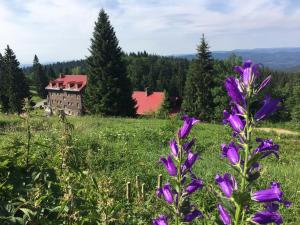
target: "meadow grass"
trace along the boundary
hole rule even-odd
[[[83,117],[72,117],[68,118],[75,128],[73,138],[78,156],[87,163],[89,168],[101,174],[105,174],[113,179],[113,188],[119,191],[120,196],[125,195],[125,185],[127,181],[134,181],[135,176],[139,175],[142,182],[146,183],[146,191],[152,195],[155,189],[157,175],[162,172],[165,183],[168,176],[163,167],[158,164],[159,156],[165,156],[170,153],[168,141],[174,137],[177,130],[181,125],[181,121],[177,118],[165,120],[159,119],[140,119],[106,118],[95,116],[85,116]],[[271,181],[277,181],[281,183],[285,198],[293,202],[289,209],[281,209],[285,224],[300,224],[300,166],[300,137],[255,131],[253,137],[272,138],[274,142],[280,145],[280,160],[273,157],[263,160],[263,168],[261,177],[256,188],[267,188]],[[210,212],[213,216],[217,216],[215,208],[216,201],[208,187],[215,186],[214,179],[216,173],[232,172],[231,168],[225,163],[225,159],[220,159],[220,144],[227,143],[231,140],[230,128],[215,124],[199,123],[193,129],[189,137],[196,137],[196,144],[194,149],[200,152],[201,158],[195,165],[194,172],[202,178],[206,185],[205,190],[199,192],[192,198],[199,208]],[[56,117],[45,118],[38,117],[33,119],[33,140],[34,146],[32,156],[40,163],[46,163],[50,165],[54,155],[58,154],[55,148],[59,132],[57,127],[58,121]],[[21,125],[22,120],[16,116],[0,115],[0,152],[8,151],[9,147],[13,143],[20,141],[24,138],[24,129]]]

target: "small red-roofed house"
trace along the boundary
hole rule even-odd
[[[82,95],[87,83],[87,75],[60,75],[57,79],[50,81],[46,89],[48,91],[47,102],[49,108],[51,112],[55,113],[59,110],[63,110],[68,115],[81,115],[83,112]]]
[[[134,91],[132,95],[132,98],[137,102],[136,106],[137,112],[136,110],[137,115],[149,115],[158,112],[162,105],[164,101],[165,97],[165,93],[163,92],[150,92],[147,90],[145,91]]]

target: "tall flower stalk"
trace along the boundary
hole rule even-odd
[[[229,124],[233,132],[233,141],[228,144],[221,144],[222,157],[227,158],[231,167],[235,169],[238,173],[239,178],[237,182],[234,176],[226,172],[224,176],[217,174],[215,179],[221,190],[220,197],[222,204],[218,204],[219,216],[220,220],[225,224],[243,225],[247,222],[251,222],[259,224],[266,224],[271,223],[282,224],[282,218],[278,211],[278,203],[283,203],[287,206],[291,205],[288,201],[283,201],[279,183],[272,182],[269,189],[254,191],[254,183],[260,176],[261,165],[259,161],[273,153],[278,158],[279,145],[273,143],[272,139],[259,139],[255,140],[261,145],[255,148],[251,145],[253,129],[259,121],[266,118],[280,108],[280,99],[273,99],[269,96],[265,97],[262,106],[255,114],[252,109],[252,104],[257,98],[258,93],[265,88],[271,80],[271,76],[267,77],[261,84],[257,85],[257,78],[260,76],[257,64],[253,65],[249,59],[241,66],[236,66],[235,71],[239,73],[240,78],[228,77],[225,81],[225,87],[231,99],[230,105],[232,112],[224,111],[224,124]],[[250,209],[254,201],[259,202],[264,204],[264,209],[251,215],[252,210]]]
[[[161,215],[157,218],[153,220],[153,224],[158,225],[168,225],[170,221],[174,221],[174,224],[178,225],[191,222],[198,217],[202,217],[204,215],[195,206],[191,204],[190,199],[192,194],[203,187],[202,179],[198,178],[192,171],[192,167],[199,157],[199,153],[194,153],[191,149],[195,142],[195,138],[189,141],[187,139],[192,128],[199,120],[185,116],[181,117],[184,121],[183,126],[179,129],[175,139],[171,140],[170,143],[171,154],[166,157],[160,157],[160,163],[162,163],[172,179],[171,182],[168,182],[161,187],[157,187],[156,193],[159,198],[163,198],[170,206],[170,215]]]

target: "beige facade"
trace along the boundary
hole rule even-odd
[[[69,115],[76,115],[74,116],[82,115],[83,110],[82,103],[82,92],[76,92],[60,90],[48,90],[48,97],[47,95],[48,105],[54,114],[55,113],[59,110],[63,109],[66,114]]]

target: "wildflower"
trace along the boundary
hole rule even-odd
[[[159,216],[159,217],[153,220],[153,224],[156,225],[168,225],[168,218],[166,216],[162,215]]]
[[[195,138],[191,139],[193,140],[187,142],[182,145],[184,146],[182,146],[184,151],[186,152],[190,152],[188,151],[191,149],[195,142]]]
[[[185,192],[189,194],[191,194],[197,190],[202,188],[203,186],[203,181],[200,179],[193,179],[191,183],[185,188]]]
[[[270,211],[266,210],[264,211],[258,212],[253,215],[252,217],[252,221],[256,223],[261,224],[276,223],[274,224],[279,225],[283,223],[283,220],[280,214],[276,211]]]
[[[237,186],[236,181],[233,175],[229,174],[230,173],[225,173],[223,177],[218,174],[216,175],[215,180],[218,184],[225,196],[229,198],[232,196],[233,190],[237,190]]]
[[[167,185],[166,183],[162,189],[162,192],[164,197],[167,202],[171,204],[171,202],[172,204],[174,200],[170,184],[168,182]]]
[[[252,61],[250,60],[246,60],[243,65],[243,67],[239,66],[237,66],[233,69],[237,72],[240,73],[242,82],[243,82],[244,87],[246,87],[246,88],[252,84],[253,84],[254,80],[260,75],[258,69],[258,64],[254,64],[252,67]]]
[[[171,140],[169,144],[170,144],[171,151],[173,155],[173,156],[177,157],[178,155],[178,147],[177,143],[175,139]]]
[[[230,77],[225,80],[225,87],[229,96],[230,96],[233,102],[239,104],[245,104],[245,98],[242,93],[241,87],[240,87],[238,79],[237,79],[233,77]]]
[[[269,189],[263,190],[258,191],[251,194],[251,199],[255,201],[262,202],[271,202],[276,201],[280,202],[282,201],[282,197],[283,193],[280,189],[280,184],[275,182],[272,182]]]
[[[203,217],[203,216],[202,212],[196,209],[193,210],[193,211],[185,215],[183,221],[186,222],[192,222],[195,218],[199,217]]]
[[[266,96],[263,102],[263,106],[258,110],[254,116],[255,120],[259,121],[269,116],[279,109],[283,108],[282,107],[278,105],[281,101],[281,99],[271,99],[271,97],[270,96]]]
[[[239,149],[239,147],[235,146],[235,143],[233,142],[231,142],[228,146],[227,148],[226,144],[222,144],[221,147],[222,151],[222,155],[223,157],[227,157],[231,164],[235,165],[239,163],[240,158],[238,153]]]
[[[233,115],[228,113],[225,109],[223,113],[224,114],[225,120],[224,119],[225,124],[228,123],[229,123],[232,128],[235,132],[240,133],[243,131],[245,124],[245,122],[241,120],[239,116],[237,114],[233,114]]]
[[[268,76],[260,85],[256,91],[256,93],[258,93],[264,89],[270,81],[271,80],[271,76]]]
[[[184,122],[183,126],[179,129],[178,133],[178,137],[181,139],[183,139],[189,135],[190,131],[194,124],[198,123],[200,121],[195,118],[191,118],[186,115],[184,115],[183,117],[182,115],[182,120],[183,118]]]
[[[198,153],[194,153],[191,151],[189,151],[188,154],[187,158],[183,166],[182,170],[185,171],[190,169],[198,158],[199,154]]]
[[[218,204],[219,216],[220,220],[224,223],[222,224],[229,225],[231,224],[231,218],[229,212],[224,208],[223,208],[221,204]]]
[[[169,154],[168,159],[166,159],[162,157],[161,156],[160,160],[164,165],[168,172],[171,176],[176,176],[177,174],[177,170],[176,166],[175,166],[173,161],[170,155]]]
[[[253,153],[256,154],[260,152],[264,152],[263,158],[273,153],[276,157],[278,160],[279,156],[278,153],[279,149],[279,145],[273,143],[272,139],[265,139],[258,138],[255,140],[261,144],[255,149]]]

